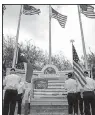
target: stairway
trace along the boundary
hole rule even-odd
[[[66,115],[67,111],[67,108],[62,105],[43,105],[45,106],[41,105],[36,106],[38,105],[34,106],[32,106],[31,109],[31,115]]]
[[[31,103],[30,115],[67,115],[68,111],[68,105],[66,100],[60,100],[62,99],[58,100],[60,99],[55,100],[53,98],[52,100],[50,99],[45,99],[37,100],[39,99],[34,100],[34,98]],[[24,106],[22,106],[22,115],[24,115]]]
[[[47,80],[49,81],[45,83],[49,84],[46,86],[48,87],[44,89],[38,88],[39,89],[35,88],[34,87],[33,94],[33,98],[31,100],[31,104],[30,115],[67,115],[68,111],[68,105],[66,95],[67,97],[67,92],[64,87],[64,80]],[[24,106],[22,106],[22,115],[24,114]],[[42,86],[44,82],[41,82],[41,85],[38,86]]]
[[[64,87],[64,81],[62,80],[48,80],[48,87],[45,89],[34,89],[34,98],[32,98],[31,103],[31,115],[66,115],[68,112],[68,108],[67,97],[66,99],[67,92]]]

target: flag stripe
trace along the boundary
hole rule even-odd
[[[79,77],[77,73],[75,73],[75,79],[79,82],[82,87],[84,86],[84,84],[80,78]]]
[[[78,68],[74,66],[73,68],[74,68],[80,77],[83,81],[84,82],[85,82],[83,78],[84,77],[78,69]]]
[[[29,11],[24,11],[22,12],[26,15],[32,15],[40,13],[40,11],[31,12]]]
[[[75,75],[75,79],[76,77],[77,79],[83,88],[84,86],[84,85],[79,78],[77,72]]]
[[[64,16],[60,14],[59,13],[58,17],[63,20],[68,18],[66,17],[68,16]]]
[[[76,71],[75,69],[75,75],[77,76],[77,80],[79,80],[79,83],[83,85],[85,85],[85,84],[79,76],[79,75]]]
[[[74,60],[73,62],[74,66],[76,66],[82,74],[83,76],[84,74],[83,69],[80,64],[75,62]]]
[[[78,69],[75,65],[74,68],[84,83],[86,83],[84,75],[80,72],[79,67]],[[76,63],[76,65],[77,65],[77,64]]]
[[[80,80],[79,83],[83,85],[85,85],[86,84],[81,76],[80,74],[79,76],[79,73],[75,67],[73,68],[74,70],[74,72],[77,77],[78,80]]]
[[[93,14],[83,13],[86,17],[91,18],[95,18],[95,14]]]
[[[39,11],[32,12],[28,11],[24,11],[25,14],[28,13],[32,14],[39,13],[41,12]]]

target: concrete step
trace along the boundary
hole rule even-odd
[[[34,92],[61,92],[66,91],[65,88],[58,88],[60,89],[53,88],[49,88],[47,89],[34,89]]]
[[[55,90],[57,91],[44,92],[42,91],[34,92],[34,94],[41,94],[45,95],[50,94],[57,94],[55,93],[60,94],[58,93],[63,94],[67,94],[67,91],[61,92],[63,91],[59,91]]]
[[[30,111],[30,115],[67,115],[68,111],[67,107],[63,106],[58,106],[54,105],[56,106],[52,105],[48,106],[47,104],[46,106],[42,105],[38,106],[40,105],[36,106],[38,105],[34,106],[36,105],[32,105]],[[22,106],[22,115],[24,115],[24,106]],[[17,106],[16,108],[15,115],[18,115],[16,114],[17,112]]]
[[[68,105],[33,105],[30,107],[34,110],[35,109],[40,109],[45,110],[43,109],[52,110],[56,110],[54,109],[59,110],[65,110],[66,109],[67,110]]]
[[[50,98],[39,98],[41,99],[36,98],[32,98],[31,103],[31,105],[57,105],[55,106],[60,105],[68,105],[67,100],[67,98],[58,98],[60,99],[56,98],[58,99]]]
[[[53,98],[55,99],[60,98],[58,99],[62,98],[61,99],[66,97],[66,94],[62,95],[61,93],[61,95],[55,94],[51,95],[34,95],[34,98],[50,98],[54,99]]]
[[[58,82],[53,83],[55,82],[51,83],[53,82],[49,82],[48,85],[56,85],[61,86],[59,85],[64,86],[64,83],[60,82],[62,83]]]
[[[64,84],[66,82],[63,80],[48,80],[48,83],[60,83]]]

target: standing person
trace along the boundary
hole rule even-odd
[[[91,115],[91,114],[92,113],[92,114],[93,115],[95,115],[95,101],[94,103],[95,96],[94,92],[95,86],[95,81],[91,78],[89,76],[87,71],[85,71],[84,74],[85,75],[87,84],[84,86],[83,90],[84,90],[83,94],[84,104],[84,109],[85,115]],[[91,111],[93,112],[91,112],[90,113],[90,108],[91,106]]]
[[[83,109],[83,96],[82,92],[81,92],[83,88],[79,82],[77,81],[78,86],[77,84],[77,90],[76,94],[77,98],[77,107],[79,108],[80,112],[81,115],[83,115],[84,114]]]
[[[21,115],[21,111],[22,99],[25,91],[24,82],[20,82],[20,84],[18,86],[18,94],[17,98],[18,108],[17,114],[20,115]]]
[[[30,107],[31,95],[31,87],[30,87],[26,84],[25,94],[24,95],[24,100],[23,98],[25,105],[25,110],[24,115],[28,115],[30,112]]]
[[[75,115],[77,115],[78,114],[77,101],[76,95],[77,83],[75,79],[73,79],[73,73],[68,73],[68,78],[65,82],[65,87],[67,90],[68,95],[67,93],[68,107],[68,111],[69,115],[73,115],[71,114],[75,113]],[[73,111],[74,109],[74,112]]]
[[[95,65],[93,65],[93,67],[92,67],[92,75],[95,82]],[[94,89],[94,94],[95,94],[95,89]],[[95,103],[95,98],[94,98],[94,103]],[[95,96],[94,97],[95,97]]]
[[[10,71],[10,75],[7,75],[5,78],[3,82],[3,84],[5,91],[4,100],[3,111],[3,115],[14,115],[16,103],[17,96],[18,92],[17,93],[18,86],[20,82],[21,79],[20,76],[19,76],[15,74],[15,70],[13,67]]]

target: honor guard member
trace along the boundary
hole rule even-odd
[[[76,95],[77,83],[75,79],[73,77],[73,73],[68,73],[68,78],[65,82],[65,89],[67,89],[67,93],[68,107],[68,114],[71,115],[74,113],[75,113],[75,115],[79,114],[78,113],[77,105],[76,101],[77,101]],[[74,111],[73,112],[73,110],[74,110]]]
[[[87,84],[84,86],[83,90],[84,90],[83,94],[84,104],[84,109],[85,115],[91,115],[92,112],[92,115],[95,115],[95,101],[94,103],[95,96],[94,92],[95,86],[95,81],[91,78],[89,76],[87,71],[85,71],[84,74],[85,75]],[[90,109],[91,106],[91,111]]]
[[[95,64],[92,68],[92,76],[95,82]],[[94,95],[95,93],[95,88],[94,90]],[[94,101],[95,103],[95,99],[94,97]]]
[[[18,86],[18,94],[17,98],[18,108],[17,114],[20,115],[21,115],[21,109],[22,101],[25,90],[25,86],[24,82],[20,82],[20,84]]]
[[[14,115],[16,103],[17,96],[18,92],[17,93],[19,82],[20,84],[21,78],[21,77],[15,74],[15,70],[13,67],[10,71],[10,75],[7,75],[4,80],[3,83],[4,88],[5,92],[4,99],[3,114],[4,115]]]
[[[83,115],[84,111],[83,113],[83,97],[82,90],[83,88],[79,82],[77,81],[78,86],[77,84],[77,90],[76,94],[77,98],[77,108],[79,108],[80,112],[81,115]]]
[[[30,84],[32,83],[26,83],[24,96],[23,100],[24,102],[23,103],[25,104],[24,111],[24,115],[26,115],[30,114],[30,108],[31,96],[31,85]]]

